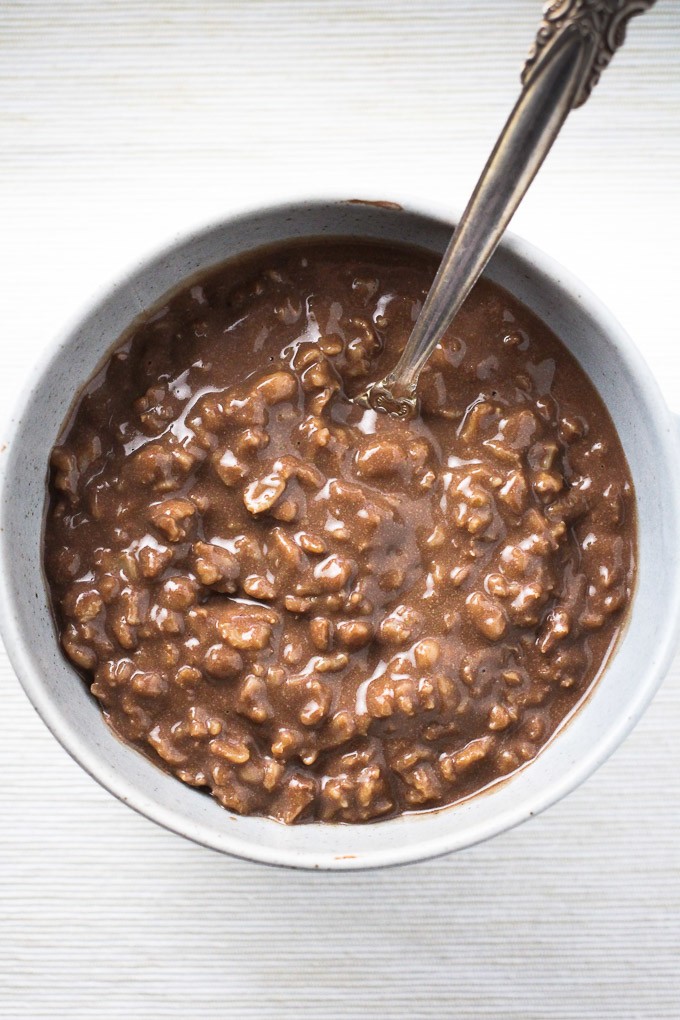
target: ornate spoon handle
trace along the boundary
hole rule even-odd
[[[574,108],[584,104],[617,50],[625,40],[627,23],[635,15],[642,14],[652,6],[655,0],[553,0],[545,5],[542,22],[523,68],[521,80],[526,85],[545,57],[559,34],[567,30],[576,31],[595,46],[595,55],[589,70],[573,103]]]
[[[403,417],[413,416],[417,409],[416,387],[420,371],[491,257],[513,215],[551,147],[571,109],[584,103],[624,37],[628,19],[649,9],[656,0],[554,0],[546,5],[542,23],[522,73],[524,88],[492,152],[453,236],[406,346],[395,368],[382,380],[370,385],[355,399],[362,404]]]

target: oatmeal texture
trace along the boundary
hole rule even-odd
[[[454,803],[529,762],[592,685],[620,629],[634,578],[635,531],[633,491],[624,455],[609,416],[591,383],[548,328],[500,287],[481,281],[422,374],[420,417],[404,423],[353,404],[347,398],[392,366],[407,339],[436,269],[436,258],[419,250],[336,240],[265,250],[197,277],[135,324],[78,398],[52,456],[44,560],[62,647],[89,684],[114,732],[190,785],[208,790],[226,809],[292,821],[363,822]]]

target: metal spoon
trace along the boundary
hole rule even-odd
[[[543,20],[522,73],[523,90],[487,163],[449,245],[408,342],[395,368],[381,380],[371,384],[354,399],[365,406],[406,418],[416,415],[418,406],[416,390],[420,372],[494,252],[508,224],[558,134],[571,109],[583,104],[624,38],[628,19],[649,9],[656,0],[553,0],[544,10]]]

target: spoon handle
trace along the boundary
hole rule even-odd
[[[557,35],[568,29],[575,30],[592,39],[595,47],[595,55],[588,74],[584,78],[581,89],[573,103],[574,108],[583,105],[598,82],[603,71],[625,39],[627,23],[635,15],[642,14],[654,4],[657,0],[553,0],[545,5],[542,22],[527,58],[521,76],[522,83],[526,85]]]
[[[556,0],[545,7],[543,20],[522,73],[524,87],[484,169],[445,254],[410,337],[397,365],[383,380],[368,387],[360,402],[407,418],[417,410],[416,387],[420,371],[490,259],[516,209],[545,158],[571,109],[584,103],[601,74],[624,39],[627,19],[648,9],[656,0]]]

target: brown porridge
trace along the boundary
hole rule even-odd
[[[423,373],[421,417],[407,423],[361,408],[346,399],[395,363],[437,268],[435,257],[414,249],[336,240],[266,249],[198,276],[135,324],[82,392],[54,450],[45,533],[45,566],[63,650],[84,675],[114,731],[187,783],[207,789],[226,808],[294,823],[314,819],[357,822],[444,805],[470,795],[532,759],[593,683],[622,625],[634,578],[634,497],[626,460],[611,421],[591,382],[547,327],[505,291],[485,280],[478,285]]]

